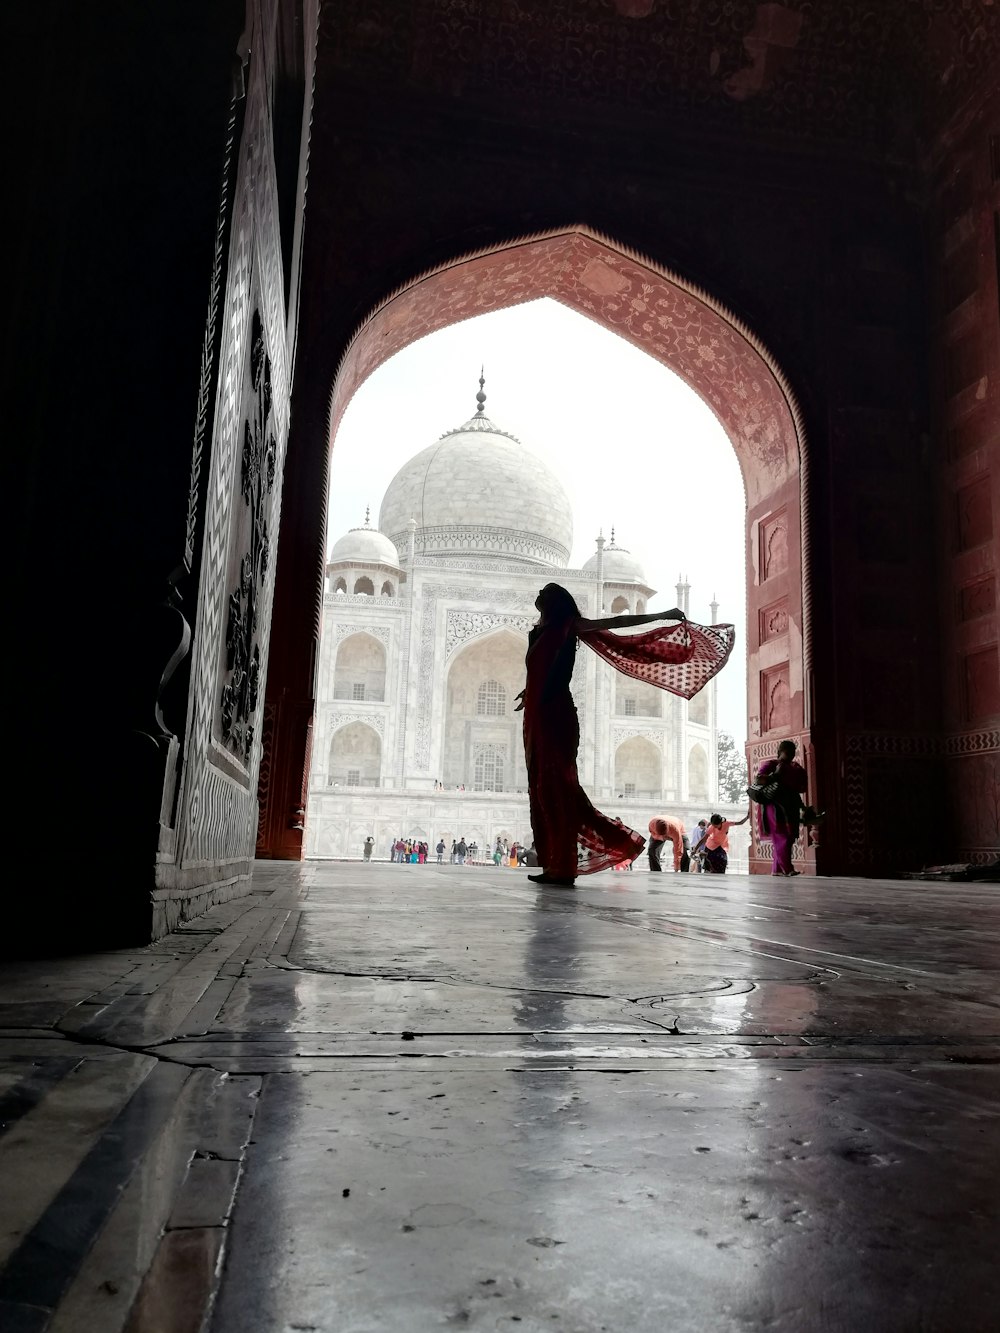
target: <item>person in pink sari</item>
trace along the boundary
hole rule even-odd
[[[591,620],[582,617],[572,595],[560,585],[551,583],[542,588],[535,603],[541,617],[530,633],[526,659],[527,681],[521,700],[531,822],[541,873],[528,877],[539,884],[572,887],[576,877],[634,861],[645,845],[645,837],[597,810],[582,790],[577,771],[579,723],[570,688],[578,640],[583,642],[619,670],[689,699],[722,668],[732,648],[735,634],[731,625],[699,626],[688,622],[680,610]],[[639,635],[624,636],[610,632],[660,621],[679,621]]]
[[[792,868],[792,851],[800,831],[803,796],[807,788],[807,775],[805,770],[795,759],[796,743],[786,739],[779,744],[776,758],[764,762],[758,769],[756,783],[762,785],[776,782],[779,788],[772,802],[759,804],[758,829],[761,839],[770,838],[773,850],[772,875],[793,876],[800,873]]]

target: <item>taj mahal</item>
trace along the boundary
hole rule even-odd
[[[571,591],[584,616],[644,612],[655,593],[639,560],[615,540],[597,536],[595,552],[578,568],[569,568],[573,537],[573,510],[560,480],[528,448],[486,416],[482,378],[474,416],[404,463],[385,491],[376,529],[368,517],[333,543],[327,564],[306,828],[306,855],[313,858],[357,857],[370,834],[377,858],[386,858],[394,838],[475,842],[484,851],[500,838],[530,845],[527,780],[516,697],[524,685],[524,659],[538,588],[554,580]],[[643,832],[654,815],[677,814],[688,829],[720,806],[716,757],[717,724],[714,682],[689,701],[620,674],[589,651],[578,652],[572,688],[580,719],[579,773],[582,784],[599,808]],[[746,860],[745,827],[730,835],[734,869]],[[688,612],[690,584],[678,581],[675,605]]]

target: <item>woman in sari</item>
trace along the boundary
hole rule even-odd
[[[792,867],[792,850],[800,831],[802,799],[807,787],[807,776],[805,770],[795,759],[796,743],[786,739],[779,744],[776,759],[765,761],[758,770],[755,783],[762,785],[777,783],[777,792],[772,801],[759,805],[759,834],[762,839],[770,838],[773,850],[772,875],[791,876],[799,874]]]
[[[646,838],[596,809],[581,788],[577,770],[580,725],[570,689],[578,639],[582,641],[619,670],[690,699],[725,663],[733,644],[733,626],[696,626],[689,623],[680,610],[640,615],[621,615],[592,621],[581,616],[572,594],[554,582],[541,589],[535,604],[541,616],[530,633],[526,658],[527,682],[517,707],[524,710],[523,730],[528,778],[530,817],[541,872],[528,878],[544,885],[571,887],[577,876],[632,862],[642,850]],[[631,637],[609,632],[661,621],[681,622]],[[586,853],[580,861],[578,847]]]

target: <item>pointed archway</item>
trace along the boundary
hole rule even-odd
[[[329,450],[347,403],[372,371],[411,342],[465,318],[550,296],[623,337],[680,376],[714,411],[732,443],[746,490],[748,762],[755,765],[787,735],[798,740],[807,764],[812,764],[809,707],[811,664],[809,551],[805,498],[807,457],[801,418],[793,393],[776,363],[753,333],[708,293],[585,227],[571,227],[462,257],[410,281],[385,300],[366,318],[346,349],[332,385],[327,436],[312,447]],[[275,607],[284,631],[273,648],[267,690],[258,856],[301,857],[303,784],[308,762],[311,685],[300,665],[314,660],[318,636],[318,608],[322,590],[325,495],[319,495],[311,525],[302,524],[302,514],[283,513],[279,550],[283,560],[289,545],[299,547],[298,559],[285,567],[316,569],[310,602],[304,606],[302,582],[283,581],[280,561]],[[769,851],[753,846],[751,868],[765,868]]]

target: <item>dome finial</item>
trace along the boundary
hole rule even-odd
[[[478,405],[476,415],[480,416],[484,415],[484,408],[486,397],[484,390],[484,367],[481,365],[481,374],[479,380],[479,391],[476,396],[477,403]]]
[[[615,528],[613,525],[611,529],[610,545],[613,547],[615,546]]]
[[[368,528],[370,519],[370,505],[366,505],[365,522],[365,527]]]

